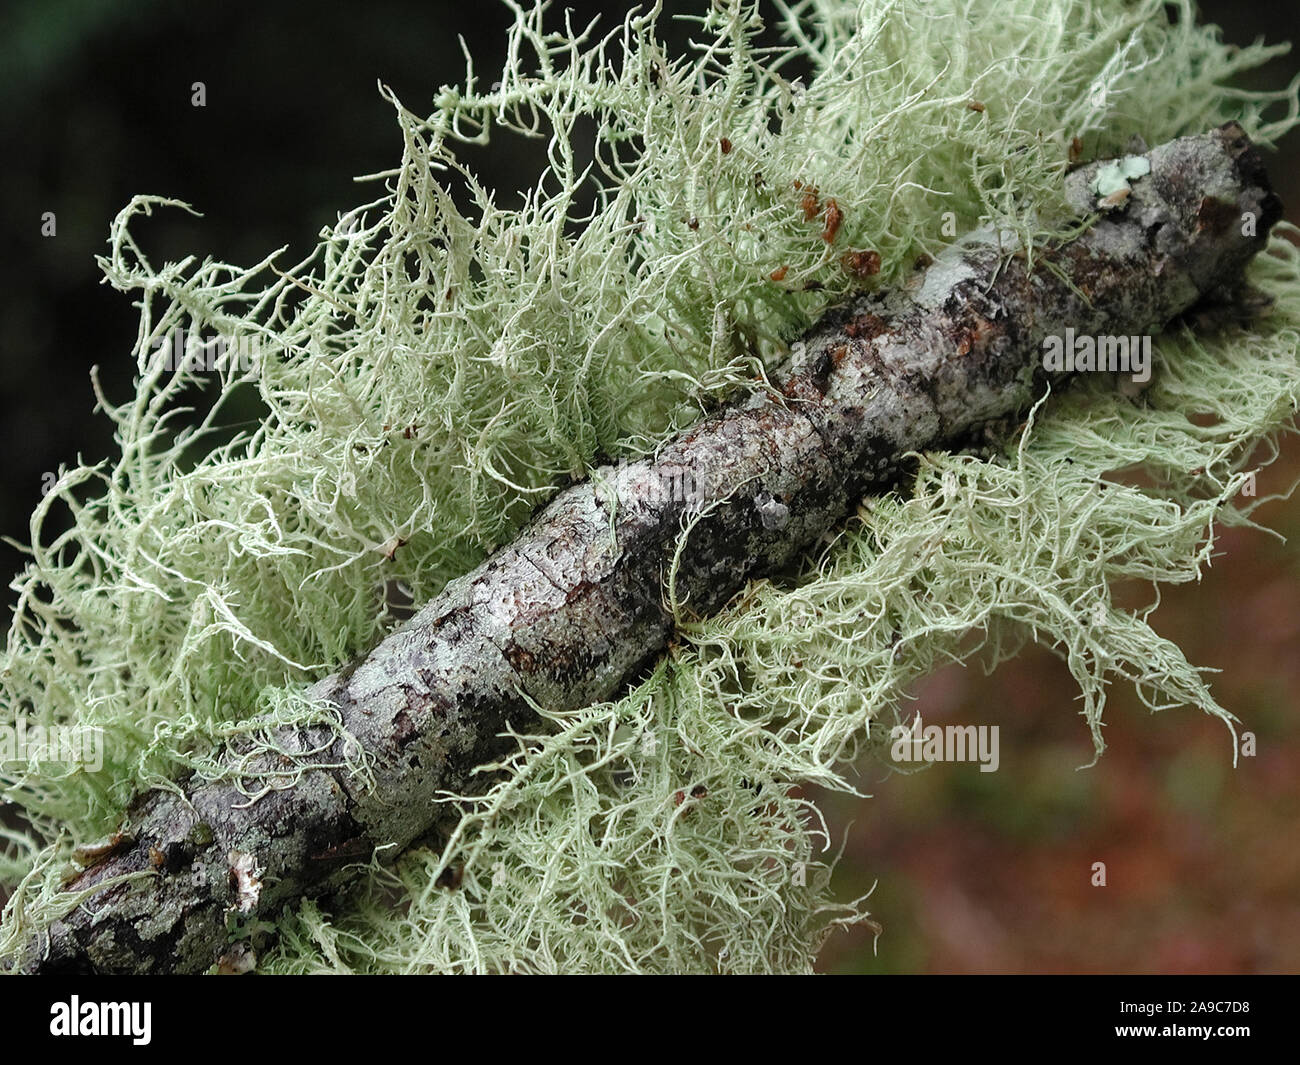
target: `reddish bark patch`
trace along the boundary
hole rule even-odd
[[[1198,230],[1211,232],[1216,235],[1223,234],[1238,221],[1239,212],[1236,204],[1212,197],[1203,197],[1199,204],[1197,218]]]
[[[410,716],[406,710],[400,710],[393,719],[394,732],[392,737],[399,748],[404,748],[417,738],[418,732]]]
[[[886,331],[887,327],[885,320],[876,315],[867,313],[858,315],[845,325],[845,332],[851,339],[873,339]]]

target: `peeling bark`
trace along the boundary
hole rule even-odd
[[[156,875],[104,888],[32,941],[20,967],[29,972],[191,972],[209,969],[228,946],[227,914],[268,918],[293,900],[334,890],[347,878],[346,866],[384,846],[393,855],[431,828],[441,792],[471,790],[474,769],[504,752],[503,730],[537,724],[525,696],[550,709],[574,708],[612,697],[666,646],[673,625],[664,582],[684,526],[693,522],[676,577],[676,599],[698,615],[717,610],[752,577],[785,567],[841,521],[862,495],[881,491],[905,472],[908,451],[959,447],[1004,434],[1054,376],[1042,368],[1043,339],[1072,328],[1079,334],[1154,334],[1205,295],[1232,289],[1281,213],[1257,155],[1239,126],[1171,142],[1149,152],[1150,173],[1098,204],[1095,163],[1066,177],[1069,203],[1082,215],[1099,209],[1104,217],[1075,240],[1034,253],[1033,268],[987,233],[973,235],[898,289],[861,297],[811,330],[774,386],[734,403],[663,445],[656,455],[563,490],[510,545],[458,580],[362,660],[317,684],[312,693],[337,703],[344,725],[374,763],[374,787],[365,788],[343,771],[313,769],[291,788],[271,792],[250,806],[232,783],[181,782],[184,793],[154,792],[130,810],[124,837],[69,885],[78,890],[139,869]],[[310,750],[329,738],[323,730],[284,729],[276,737],[285,750]]]

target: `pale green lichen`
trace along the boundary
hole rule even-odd
[[[1100,167],[1091,185],[1092,192],[1100,197],[1108,197],[1131,188],[1130,182],[1144,176],[1150,172],[1150,162],[1143,156],[1127,156],[1108,163]]]
[[[654,11],[610,33],[543,30],[540,13],[519,11],[500,87],[484,92],[472,71],[424,119],[395,103],[405,154],[377,200],[344,216],[307,261],[285,270],[190,261],[153,268],[131,236],[132,220],[172,201],[137,198],[114,224],[105,276],[141,302],[137,394],[120,403],[100,397],[123,445],[114,463],[66,470],[33,515],[31,556],[0,672],[4,719],[99,728],[108,740],[101,772],[7,764],[2,785],[32,829],[7,835],[2,876],[15,888],[0,931],[0,955],[69,901],[56,890],[72,848],[111,830],[132,793],[189,769],[212,775],[217,744],[263,749],[269,719],[338,726],[328,710],[301,698],[302,685],[366,649],[395,622],[394,601],[422,602],[504,540],[564,476],[585,473],[599,456],[643,451],[698,415],[703,398],[744,382],[856,282],[840,260],[846,250],[878,250],[886,285],[923,253],[982,223],[1041,240],[1062,216],[1062,177],[1076,136],[1089,156],[1121,153],[1135,134],[1152,143],[1235,119],[1264,144],[1296,122],[1296,92],[1244,93],[1226,82],[1278,50],[1227,47],[1181,3],[1171,21],[1161,0],[818,0],[776,9],[787,46],[762,52],[750,3],[715,4],[699,22],[697,51],[673,57],[657,43]],[[872,500],[792,587],[759,582],[715,619],[689,622],[656,673],[619,701],[566,715],[522,747],[487,795],[451,803],[465,812],[445,849],[414,848],[395,866],[358,869],[356,888],[328,910],[310,903],[281,920],[281,944],[261,965],[274,971],[805,970],[825,934],[860,911],[830,897],[825,827],[796,782],[849,788],[852,758],[888,728],[914,680],[948,660],[998,660],[1033,638],[1058,649],[1081,686],[1081,712],[1097,740],[1108,681],[1128,679],[1153,708],[1189,704],[1231,720],[1178,649],[1110,600],[1114,581],[1192,581],[1211,557],[1215,526],[1246,520],[1255,501],[1237,496],[1255,447],[1288,424],[1299,399],[1300,260],[1282,242],[1254,271],[1278,308],[1248,334],[1162,337],[1154,385],[1135,402],[1092,384],[1053,399],[1005,456],[926,455],[911,494]],[[519,207],[504,207],[463,168],[455,146],[516,133],[548,138],[550,167]],[[261,347],[258,365],[169,370],[154,349],[177,328]],[[844,213],[833,243],[803,210],[807,195]],[[55,505],[72,509],[72,530],[48,540],[42,523]],[[246,792],[287,784],[312,755],[293,755],[283,777],[245,781]],[[209,446],[251,401],[257,427]],[[462,213],[441,177],[461,175],[473,204]],[[1150,483],[1103,483],[1102,474],[1139,465]]]

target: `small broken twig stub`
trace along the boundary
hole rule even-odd
[[[562,711],[609,698],[664,650],[674,627],[674,611],[715,612],[751,578],[790,564],[844,517],[862,496],[886,488],[905,472],[907,452],[960,446],[1012,423],[1059,373],[1044,367],[1044,341],[1053,336],[1153,334],[1206,295],[1235,287],[1281,213],[1258,157],[1239,126],[1173,141],[1104,174],[1096,163],[1066,177],[1068,201],[1081,216],[1101,216],[1074,240],[1018,255],[985,232],[962,241],[902,287],[864,297],[827,317],[803,339],[773,387],[734,403],[664,444],[652,458],[605,469],[560,493],[511,544],[456,581],[362,660],[315,685],[310,694],[331,701],[372,770],[365,782],[338,768],[314,768],[250,804],[235,782],[192,779],[146,797],[130,812],[121,843],[99,856],[70,883],[85,901],[32,940],[20,966],[27,971],[175,972],[208,970],[227,949],[227,915],[265,919],[292,901],[338,888],[349,865],[382,848],[393,855],[431,828],[445,793],[471,790],[475,768],[498,757],[511,741],[502,734],[536,724],[535,705]],[[327,730],[282,728],[274,743],[285,752],[315,751],[331,738]],[[343,764],[342,739],[327,761]]]

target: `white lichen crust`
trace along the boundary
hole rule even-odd
[[[195,778],[146,797],[132,810],[122,836],[70,885],[85,901],[31,942],[24,967],[31,971],[157,972],[205,970],[225,952],[230,918],[269,917],[294,900],[327,892],[346,878],[348,864],[399,851],[432,829],[440,796],[482,786],[474,771],[509,746],[502,734],[536,725],[536,706],[559,712],[609,698],[662,653],[679,619],[716,611],[752,577],[786,568],[838,524],[861,497],[896,484],[914,451],[958,447],[1005,433],[1048,384],[1041,360],[1043,338],[1064,331],[1129,334],[1156,332],[1204,296],[1234,289],[1280,212],[1254,149],[1238,126],[1230,125],[1205,135],[1179,139],[1149,152],[1150,173],[1131,178],[1131,194],[1073,240],[1027,253],[990,238],[964,241],[905,286],[861,298],[827,318],[807,336],[796,360],[766,388],[719,411],[635,464],[609,468],[561,493],[508,545],[447,589],[354,666],[320,682],[310,693],[337,706],[342,729],[281,727],[257,765],[231,751],[232,777],[275,774],[275,760],[332,743],[340,749],[252,802],[235,782]],[[1069,200],[1083,213],[1097,209],[1094,165],[1068,177]],[[644,490],[655,480],[694,485],[686,498]],[[357,761],[356,744],[369,772],[361,777],[338,768]]]

